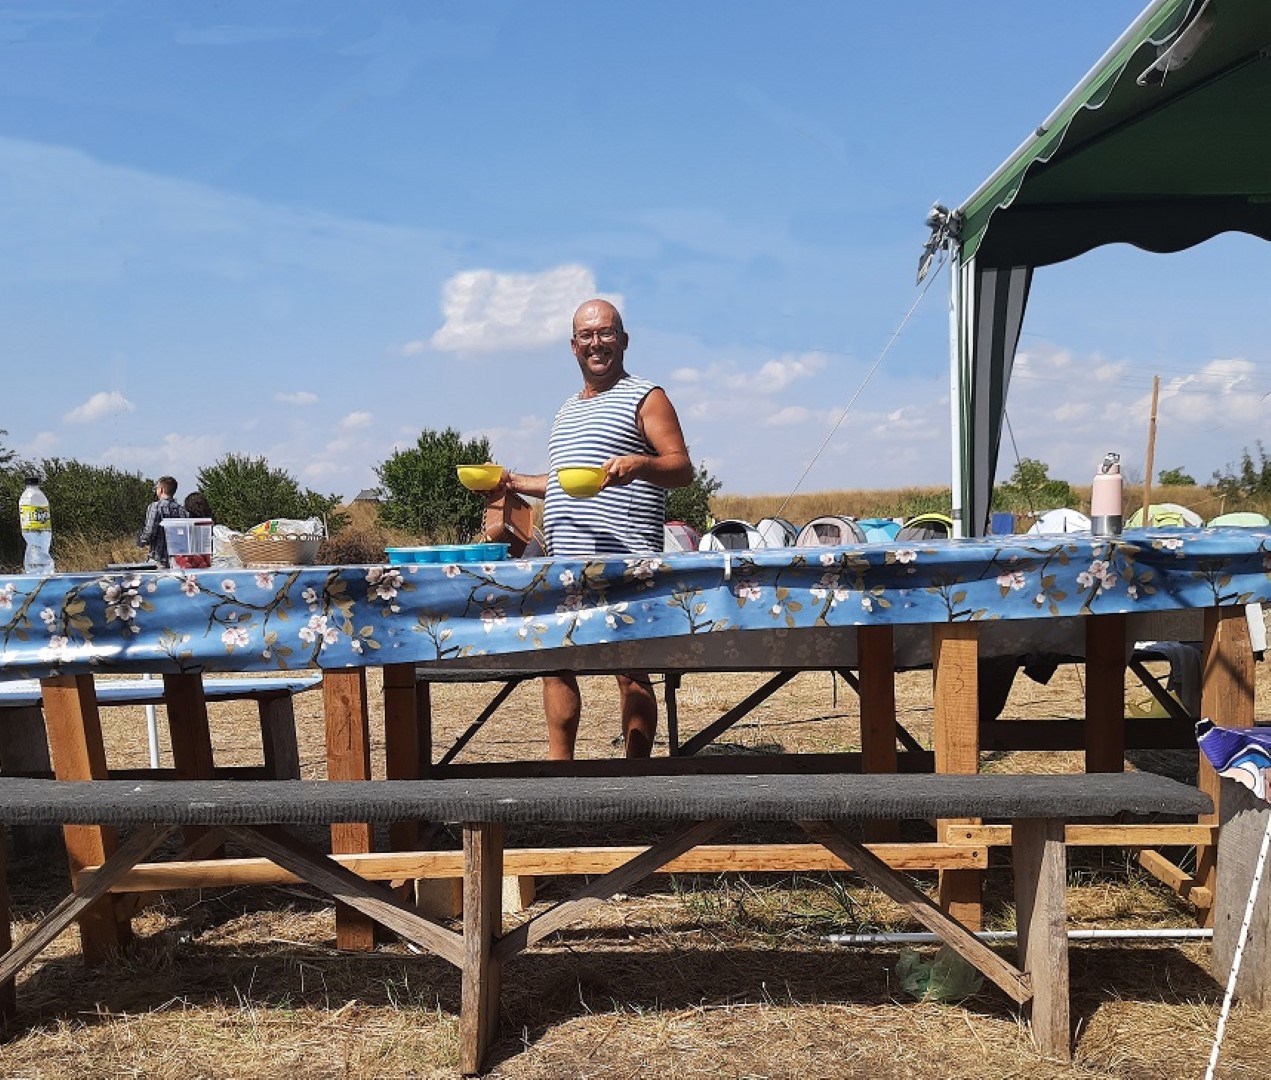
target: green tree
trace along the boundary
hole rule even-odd
[[[1245,499],[1271,497],[1271,462],[1260,440],[1256,440],[1255,446],[1259,461],[1255,462],[1248,448],[1243,449],[1241,462],[1237,468],[1228,465],[1225,471],[1215,471],[1213,475],[1216,491],[1226,498]]]
[[[375,468],[385,495],[377,517],[382,524],[414,534],[427,541],[446,543],[466,542],[480,531],[485,505],[483,497],[460,486],[456,473],[457,465],[482,463],[490,460],[490,445],[486,437],[464,441],[458,431],[448,428],[441,432],[424,428],[413,447],[399,451]]]
[[[698,464],[692,482],[686,487],[668,491],[666,502],[666,520],[671,521],[676,520],[685,522],[699,532],[707,530],[711,516],[710,499],[722,486],[722,482],[711,474],[704,464]]]
[[[347,522],[347,515],[335,512],[335,507],[342,501],[338,495],[322,495],[309,489],[302,490],[287,470],[270,468],[266,458],[229,453],[210,466],[198,470],[194,487],[207,495],[217,521],[241,532],[272,518],[308,519],[317,518],[325,520],[328,534],[335,535]]]
[[[993,504],[1000,509],[1018,511],[1035,511],[1072,506],[1077,500],[1068,481],[1049,479],[1047,464],[1035,459],[1024,458],[1019,460],[1010,480],[995,486]]]
[[[1196,486],[1196,479],[1179,468],[1173,468],[1159,471],[1158,482],[1161,486]]]

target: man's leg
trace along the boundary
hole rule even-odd
[[[640,672],[617,676],[621,697],[622,729],[626,758],[647,758],[651,755],[657,724],[657,703],[648,673]]]
[[[576,677],[571,675],[543,677],[543,695],[548,734],[548,760],[572,760],[581,713],[581,698]]]

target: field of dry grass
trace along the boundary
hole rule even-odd
[[[991,988],[958,1005],[907,1001],[896,982],[899,947],[843,947],[826,943],[826,933],[909,928],[899,910],[847,874],[752,875],[711,878],[657,877],[509,965],[492,1075],[500,1077],[946,1077],[950,1078],[1197,1077],[1203,1072],[1222,994],[1209,975],[1207,942],[1076,943],[1071,950],[1076,1052],[1072,1065],[1039,1060],[1007,999]],[[76,934],[68,931],[20,980],[21,1017],[0,1051],[0,1074],[11,1077],[446,1077],[455,1075],[459,981],[450,965],[390,942],[371,955],[344,955],[335,949],[331,906],[305,886],[171,893],[138,916],[139,941],[127,955],[88,972],[81,965]],[[858,746],[858,711],[852,692],[825,673],[806,673],[726,735],[723,752],[838,750]],[[1076,927],[1189,926],[1191,910],[1118,851],[1074,852],[1070,874],[1070,916]],[[540,705],[532,684],[519,689],[459,760],[535,758],[543,752]],[[19,857],[9,870],[20,932],[58,899],[66,879],[59,855]],[[689,735],[749,692],[760,676],[689,677],[681,693],[682,730]],[[1065,667],[1045,688],[1020,677],[1007,704],[1007,715],[1046,717],[1081,713],[1079,670]],[[1264,1017],[1237,1006],[1228,1029],[1220,1077],[1265,1076]],[[212,706],[218,761],[260,762],[255,709],[242,704]],[[613,681],[588,679],[580,756],[616,757]],[[109,759],[116,765],[145,765],[145,717],[142,708],[103,709]],[[434,708],[441,747],[466,727],[483,702],[480,687],[438,688]],[[321,696],[311,692],[295,700],[304,774],[324,775]],[[900,676],[900,722],[930,746],[930,674]],[[1067,771],[1081,767],[1075,754],[985,755],[984,768],[1009,771]],[[986,886],[989,926],[1010,927],[1009,876],[990,870]],[[1187,754],[1158,756],[1151,767],[1187,773],[1194,763]],[[539,881],[540,905],[560,896],[564,882]],[[1259,664],[1260,701],[1271,700],[1271,665]],[[510,845],[553,839],[510,835]]]

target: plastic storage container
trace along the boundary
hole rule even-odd
[[[213,521],[209,518],[165,518],[160,522],[165,534],[170,566],[174,568],[189,569],[207,568],[211,566],[213,549]]]
[[[447,564],[489,562],[508,559],[509,545],[504,543],[479,543],[466,545],[440,545],[413,547],[394,547],[385,549],[390,565],[429,563],[443,563]]]

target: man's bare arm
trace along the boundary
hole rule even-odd
[[[650,455],[627,455],[609,459],[604,465],[609,475],[606,486],[622,486],[636,479],[642,479],[661,487],[670,489],[688,486],[692,482],[694,474],[677,413],[662,388],[655,388],[644,399],[637,412],[637,421],[645,438],[656,452]]]

